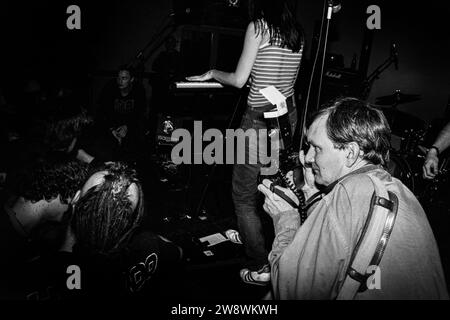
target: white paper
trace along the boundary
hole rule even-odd
[[[200,242],[208,242],[208,247],[211,246],[212,246],[225,241],[228,241],[228,239],[221,234],[220,233],[216,233],[214,234],[200,238]]]
[[[277,89],[273,86],[269,86],[267,87],[259,90],[264,97],[272,104],[277,106],[277,110],[280,116],[286,113],[287,111],[286,97]]]
[[[277,110],[275,111],[264,112],[264,118],[267,119],[273,118],[277,118],[287,113],[287,107],[286,110],[282,111]]]
[[[273,86],[272,85],[265,88],[259,90],[262,95],[271,103],[275,105],[282,102],[286,100],[286,97],[277,89]]]

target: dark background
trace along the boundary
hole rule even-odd
[[[226,33],[231,29],[245,30],[246,20],[245,1],[241,1],[241,8],[228,8],[225,0],[131,0],[89,1],[85,0],[59,1],[0,1],[0,86],[9,103],[14,104],[14,98],[21,94],[28,79],[36,79],[50,87],[63,85],[77,89],[86,107],[93,108],[98,94],[105,83],[113,78],[118,65],[133,62],[140,51],[146,48],[144,70],[148,75],[143,79],[149,99],[156,84],[152,82],[152,65],[155,58],[164,48],[163,43],[166,35],[172,34],[178,39],[178,49],[182,50],[183,23],[207,24]],[[355,54],[359,63],[368,15],[366,11],[368,5],[377,4],[381,9],[381,30],[374,30],[368,73],[372,71],[389,57],[391,44],[397,43],[399,55],[399,71],[392,64],[374,83],[368,99],[373,103],[377,97],[391,94],[398,89],[407,94],[421,94],[422,100],[400,105],[399,109],[423,119],[427,123],[445,116],[450,94],[449,28],[450,4],[446,1],[413,2],[409,1],[387,1],[343,0],[341,11],[333,15],[327,52],[342,55],[344,66],[348,69]],[[200,288],[195,290],[207,298],[212,291],[212,297],[248,296],[245,288],[235,287],[240,283],[237,266],[222,265],[224,270],[212,271],[211,278],[204,276],[205,268],[194,269],[191,281]],[[201,170],[209,173],[209,169],[195,167],[188,175],[200,181],[193,181],[190,193],[174,188],[173,193],[161,191],[164,197],[155,197],[161,204],[161,216],[171,210],[176,211],[189,203],[196,208],[207,177]],[[448,230],[448,182],[436,197],[446,201],[442,205],[435,201],[436,207],[427,214],[435,231],[447,277],[450,269]],[[296,13],[304,28],[307,44],[304,61],[307,66],[310,62],[314,46],[313,38],[322,14],[322,1],[304,0],[296,3]],[[232,218],[229,172],[217,170],[209,192],[217,194],[206,198],[207,205],[217,211],[224,211],[224,216]],[[217,66],[232,72],[242,46],[242,37],[239,32],[219,41],[213,67]],[[191,73],[204,73],[209,65],[208,44],[202,43],[192,47],[184,67]],[[167,224],[169,234],[178,232],[180,243],[189,243],[191,237],[201,234],[197,229],[187,234],[191,221],[181,221],[179,227],[173,222]],[[81,30],[66,29],[67,7],[76,3],[81,9]],[[413,173],[421,174],[422,159],[413,158],[411,162]],[[308,68],[303,68],[299,78],[305,83],[309,78]],[[232,274],[217,280],[215,272],[222,274],[231,270]],[[165,29],[169,20],[177,22],[174,29]],[[217,225],[214,232],[220,232],[229,226]],[[224,102],[219,95],[215,100],[208,96],[209,102]],[[227,105],[226,115],[231,116],[233,105]],[[204,228],[202,236],[211,234],[211,229]],[[186,8],[192,8],[189,15],[183,14]],[[171,11],[176,14],[172,20],[168,18]],[[217,288],[230,288],[218,293]]]
[[[94,74],[99,70],[114,70],[118,65],[132,61],[139,51],[144,48],[164,24],[170,12],[181,13],[185,7],[191,8],[191,21],[202,18],[204,23],[233,27],[245,27],[244,1],[240,1],[243,8],[232,10],[226,7],[226,0],[180,1],[155,0],[149,1],[48,1],[7,1],[0,3],[2,56],[1,61],[3,75],[1,83],[4,88],[17,87],[24,77],[34,77],[56,82],[65,82],[73,86],[87,88],[92,82],[87,81],[87,74]],[[374,101],[375,97],[393,93],[396,88],[405,93],[422,94],[422,100],[400,106],[399,109],[417,116],[428,122],[436,118],[443,117],[450,92],[448,73],[450,69],[448,40],[449,36],[448,18],[450,11],[448,1],[432,1],[416,3],[409,1],[375,1],[343,0],[341,11],[333,16],[328,51],[343,55],[345,66],[349,67],[354,53],[359,59],[367,16],[366,9],[369,4],[378,4],[381,9],[381,30],[375,30],[370,59],[369,73],[388,57],[391,42],[397,43],[399,52],[399,71],[392,66],[385,71],[372,87],[369,100]],[[310,57],[314,26],[321,17],[322,1],[297,1],[297,14],[305,30],[307,42],[306,58]],[[67,30],[66,25],[66,7],[75,3],[81,7],[81,30]],[[151,71],[152,61],[162,46],[157,46],[146,61],[145,71]],[[218,48],[222,52],[233,48],[229,43],[223,48]],[[240,50],[241,42],[235,41],[235,50]],[[148,84],[148,95],[151,96],[151,85]],[[177,18],[179,23],[187,21]]]

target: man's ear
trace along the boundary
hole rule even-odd
[[[76,202],[80,199],[81,195],[81,190],[78,190],[73,198],[71,202],[72,205],[76,204]]]
[[[349,167],[353,166],[355,162],[359,159],[359,157],[363,155],[363,153],[359,146],[356,142],[351,142],[346,145],[347,156],[346,154],[346,163],[347,167]]]

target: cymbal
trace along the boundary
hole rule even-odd
[[[405,94],[401,92],[399,91],[401,90],[396,90],[394,94],[390,95],[376,97],[376,100],[375,104],[378,105],[396,105],[400,104],[409,103],[415,101],[421,100],[421,95],[419,94]]]

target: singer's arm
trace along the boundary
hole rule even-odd
[[[251,70],[255,61],[259,46],[262,40],[262,33],[256,34],[254,23],[252,21],[247,27],[243,49],[237,66],[234,72],[226,72],[213,69],[200,76],[193,76],[185,78],[190,81],[205,81],[213,79],[223,84],[233,86],[238,88],[242,88],[248,80]]]

